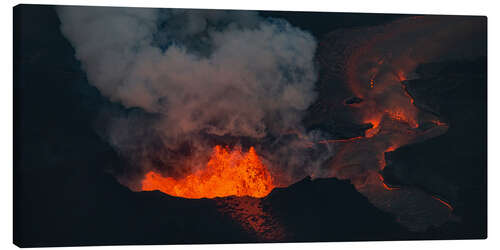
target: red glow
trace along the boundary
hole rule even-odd
[[[205,168],[199,170],[181,179],[175,179],[171,177],[164,177],[159,174],[152,171],[146,174],[142,182],[142,190],[147,191],[158,190],[170,195],[188,198],[209,198],[231,196],[242,196],[263,197],[267,195],[274,187],[271,175],[268,169],[261,161],[253,147],[252,146],[246,154],[239,149],[230,150],[217,145],[213,150],[211,157]]]
[[[262,199],[258,199],[250,197],[228,197],[217,200],[217,203],[220,211],[229,215],[235,220],[241,224],[241,225],[246,231],[256,233],[258,237],[264,240],[282,240],[287,236],[284,227],[267,211],[263,208]]]
[[[414,100],[410,95],[408,92],[406,85],[402,84],[403,92],[410,100],[410,103],[413,104],[414,104]]]
[[[379,178],[384,188],[385,189],[390,191],[394,190],[398,190],[401,188],[397,187],[391,187],[387,185],[384,181],[384,179],[382,175],[380,174],[379,173]]]
[[[405,75],[404,72],[400,71],[397,73],[398,80],[401,82],[406,81],[404,80],[408,80],[407,79]]]
[[[388,114],[390,118],[391,118],[398,121],[408,123],[411,127],[416,128],[418,127],[418,124],[414,117],[408,114],[408,113],[401,109],[396,109],[392,110],[386,110],[386,114]]]
[[[447,124],[438,120],[432,120],[431,122],[437,125],[438,126],[449,126]]]
[[[454,210],[452,206],[447,202],[446,202],[443,200],[435,196],[431,196],[436,200],[440,202],[440,203],[444,205],[450,209],[450,211],[453,211]]]
[[[384,152],[391,152],[397,149],[395,148],[397,147],[392,146],[391,146]]]
[[[323,144],[333,143],[338,142],[350,142],[362,139],[365,137],[359,136],[357,137],[356,137],[345,139],[338,139],[324,140],[318,141],[318,143]]]
[[[387,164],[385,160],[385,153],[394,151],[395,149],[396,151],[396,147],[395,146],[391,146],[385,150],[383,155],[382,156],[382,163],[380,165],[380,170],[386,169],[384,168],[388,165]]]
[[[378,119],[369,119],[364,122],[372,124],[372,128],[366,130],[365,133],[365,137],[369,137],[368,138],[372,137],[379,132],[380,129],[379,124],[380,126],[380,118]]]

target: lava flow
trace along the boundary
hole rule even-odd
[[[331,106],[339,116],[351,117],[365,128],[364,135],[346,139],[333,139],[318,141],[333,147],[335,152],[328,164],[328,177],[350,180],[356,189],[378,208],[396,216],[398,222],[412,231],[424,231],[432,226],[436,227],[445,223],[453,212],[453,206],[448,202],[410,184],[404,175],[414,168],[403,162],[393,161],[389,152],[445,134],[450,125],[435,113],[425,109],[425,96],[418,94],[422,90],[415,79],[424,78],[419,65],[439,59],[438,53],[448,50],[447,45],[455,42],[451,33],[443,34],[438,43],[428,36],[423,39],[416,39],[417,34],[427,34],[430,28],[441,30],[446,29],[439,19],[431,17],[403,18],[384,25],[351,30],[341,30],[330,33],[319,48],[320,64],[325,73],[321,79],[326,89],[333,88],[333,82],[343,82],[345,94],[339,94],[344,101],[340,104],[325,103],[325,107]],[[384,175],[392,172],[402,175],[395,178],[400,180],[401,186],[395,187],[385,182]],[[436,46],[421,46],[422,42]],[[468,22],[457,17],[457,21]],[[423,98],[421,103],[414,99]],[[456,34],[462,33],[457,30]]]
[[[213,152],[209,161],[204,168],[197,171],[181,179],[175,179],[171,177],[164,177],[160,174],[152,171],[146,174],[142,182],[142,190],[147,191],[158,190],[169,195],[187,198],[210,198],[232,196],[249,196],[258,198],[266,196],[274,187],[273,180],[269,171],[265,165],[261,161],[254,148],[250,147],[249,151],[245,153],[239,147],[231,150],[227,147],[215,146]]]

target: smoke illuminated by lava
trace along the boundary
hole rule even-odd
[[[133,10],[60,7],[58,11],[61,21],[61,30],[75,48],[76,57],[81,61],[89,79],[110,101],[119,103],[127,110],[106,115],[107,128],[103,135],[120,155],[129,160],[131,166],[117,176],[120,182],[135,191],[158,190],[169,195],[193,199],[237,196],[266,197],[276,185],[288,185],[306,176],[349,179],[356,189],[381,210],[395,214],[400,223],[416,231],[444,223],[452,211],[451,205],[414,187],[392,187],[386,184],[381,173],[387,165],[385,154],[406,145],[417,143],[446,133],[448,126],[436,114],[424,112],[407,89],[405,82],[418,76],[417,67],[423,63],[449,59],[455,54],[468,58],[483,52],[457,42],[474,37],[480,24],[463,17],[450,17],[445,23],[439,16],[403,18],[385,25],[332,31],[316,52],[316,40],[307,32],[294,27],[284,20],[266,19],[253,12],[243,15],[230,11],[202,11],[139,9]],[[322,65],[322,81],[332,89],[341,85],[357,100],[346,107],[349,119],[358,124],[371,124],[371,128],[365,129],[364,136],[338,139],[323,135],[338,132],[338,127],[317,131],[307,128],[303,118],[320,93],[316,91],[317,69],[315,59]],[[341,113],[333,107],[335,91],[325,92],[321,102],[328,103],[323,109],[331,113]],[[214,144],[233,145],[254,145],[260,154],[252,147],[245,153],[241,147],[214,146],[210,160],[206,161]],[[319,125],[334,123],[335,116],[319,114]],[[263,214],[255,200],[249,198],[250,211]],[[175,23],[186,23],[187,30],[175,30]],[[258,232],[261,224],[249,226]],[[415,213],[426,215],[416,219]],[[435,126],[420,126],[428,122]]]
[[[205,168],[178,180],[171,177],[163,177],[159,174],[152,171],[147,173],[142,183],[142,190],[146,191],[157,190],[173,196],[189,198],[209,198],[231,196],[241,196],[264,197],[274,188],[272,177],[269,171],[259,158],[253,146],[245,153],[238,147],[231,150],[216,145],[213,150],[211,157]]]
[[[122,105],[123,109],[101,110],[99,133],[121,155],[130,163],[125,170],[115,174],[120,182],[133,190],[138,190],[144,174],[154,171],[178,179],[205,162],[200,159],[195,165],[191,162],[208,156],[214,144],[254,146],[276,172],[286,172],[278,183],[291,183],[304,177],[303,170],[306,162],[312,170],[320,165],[323,158],[311,159],[308,149],[298,148],[294,145],[304,144],[304,140],[298,138],[284,143],[277,141],[290,130],[298,130],[305,134],[310,133],[303,126],[302,121],[308,107],[316,98],[315,83],[318,75],[314,59],[317,41],[310,33],[293,26],[283,19],[265,18],[253,11],[193,10],[173,9],[72,7],[66,6],[57,8],[61,24],[61,30],[75,48],[75,57],[80,60],[89,80],[110,101]],[[274,145],[271,151],[261,145]]]

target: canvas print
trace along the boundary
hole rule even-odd
[[[147,8],[30,5],[14,6],[14,244],[23,247],[105,245],[235,243],[471,239],[487,238],[486,183],[487,17],[481,16],[429,15]]]

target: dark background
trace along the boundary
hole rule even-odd
[[[94,126],[99,110],[104,107],[128,111],[120,105],[111,103],[94,87],[89,85],[70,44],[60,33],[58,18],[52,6],[21,5],[14,7],[14,243],[22,247],[118,244],[155,244],[261,242],[258,237],[243,230],[234,220],[218,211],[216,201],[208,199],[193,200],[171,197],[159,192],[133,192],[118,183],[110,173],[112,169],[125,163],[95,131]],[[394,218],[374,207],[349,184],[335,179],[315,180],[306,179],[288,188],[273,191],[263,202],[269,207],[280,208],[276,214],[296,233],[287,241],[334,241],[357,240],[426,239],[486,238],[486,57],[473,61],[422,65],[419,69],[429,77],[410,82],[408,87],[420,96],[415,96],[416,102],[426,102],[431,107],[439,107],[442,115],[453,125],[446,134],[423,143],[399,149],[387,156],[398,168],[387,167],[384,174],[388,181],[401,185],[413,185],[426,189],[431,193],[441,194],[454,201],[455,212],[461,219],[423,233],[410,233],[394,222]],[[340,13],[274,12],[266,11],[260,15],[287,19],[293,25],[309,31],[319,40],[329,32],[337,29],[381,24],[404,16],[398,15]],[[443,181],[459,188],[451,191],[439,183]]]

